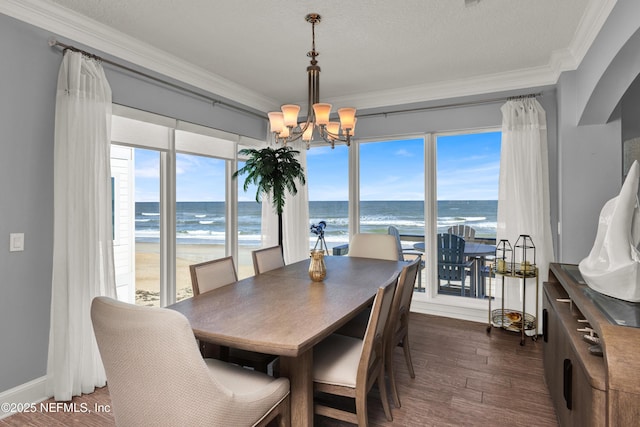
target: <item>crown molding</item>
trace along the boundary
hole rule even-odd
[[[145,43],[116,31],[109,27],[74,12],[51,3],[40,0],[3,0],[0,4],[0,12],[17,19],[52,32],[58,35],[133,64],[188,84],[221,97],[229,99],[260,111],[268,111],[278,107],[278,103],[257,93],[178,58]]]
[[[568,70],[573,70],[577,69],[589,49],[600,31],[617,2],[617,0],[591,0],[577,28],[573,39],[569,47],[572,55],[575,59],[575,63]]]
[[[41,0],[5,0],[0,3],[0,12],[128,62],[258,110],[264,112],[279,108],[278,102],[189,63],[147,44],[118,32],[104,25],[49,2]],[[547,65],[538,67],[438,83],[405,87],[396,89],[335,97],[325,101],[341,105],[352,105],[360,109],[373,108],[513,90],[556,84],[561,72],[577,68],[618,0],[591,0],[569,47],[553,52]]]
[[[366,109],[400,105],[468,96],[485,94],[552,85],[556,84],[560,73],[549,66],[533,68],[494,74],[465,79],[445,81],[427,85],[419,85],[382,91],[372,92],[362,95],[348,95],[327,99],[325,102],[341,105],[351,105],[359,109]]]

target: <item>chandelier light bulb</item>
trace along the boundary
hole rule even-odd
[[[327,125],[326,129],[328,133],[328,137],[332,140],[336,139],[339,135],[340,129],[340,123],[335,121],[330,121]]]
[[[303,141],[308,142],[312,141],[311,140],[313,135],[314,127],[313,123],[309,123],[307,127],[304,131],[302,137]],[[301,123],[300,126],[303,130],[304,124],[305,123]]]
[[[290,128],[286,127],[283,127],[281,131],[278,133],[278,137],[284,139],[288,138],[290,135]]]
[[[344,130],[350,130],[354,128],[355,124],[355,120],[356,108],[340,108],[338,111],[341,127]]]
[[[270,125],[271,130],[273,133],[280,134],[284,127],[284,117],[282,112],[269,112],[268,114]]]
[[[317,103],[313,104],[313,108],[315,117],[315,123],[318,125],[326,125],[329,123],[329,119],[331,108],[331,104],[325,103]]]
[[[300,110],[300,106],[293,104],[286,104],[281,107],[284,119],[283,118],[284,126],[291,128],[296,127],[298,120],[298,114]]]

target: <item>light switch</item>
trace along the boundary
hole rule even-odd
[[[24,233],[10,233],[10,251],[24,251]]]

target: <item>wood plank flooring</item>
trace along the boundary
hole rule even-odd
[[[391,404],[394,421],[389,423],[385,418],[377,391],[373,389],[369,397],[369,421],[371,426],[409,426],[413,427],[444,426],[490,426],[494,427],[535,426],[558,426],[556,416],[544,381],[542,359],[542,340],[535,342],[528,338],[524,347],[519,345],[520,335],[495,328],[487,335],[485,324],[412,313],[410,336],[416,379],[409,378],[401,349],[396,350],[395,363],[402,407],[397,409]],[[106,427],[115,425],[112,413],[72,413],[59,408],[61,412],[17,414],[0,421],[0,427],[15,426],[49,427],[70,426]],[[107,386],[91,394],[73,398],[77,408],[83,404],[91,410],[97,405],[110,405]],[[315,424],[324,427],[344,426],[348,424],[316,416]]]

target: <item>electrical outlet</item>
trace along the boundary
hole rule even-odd
[[[10,247],[9,249],[11,252],[16,251],[24,251],[24,233],[10,233]]]

